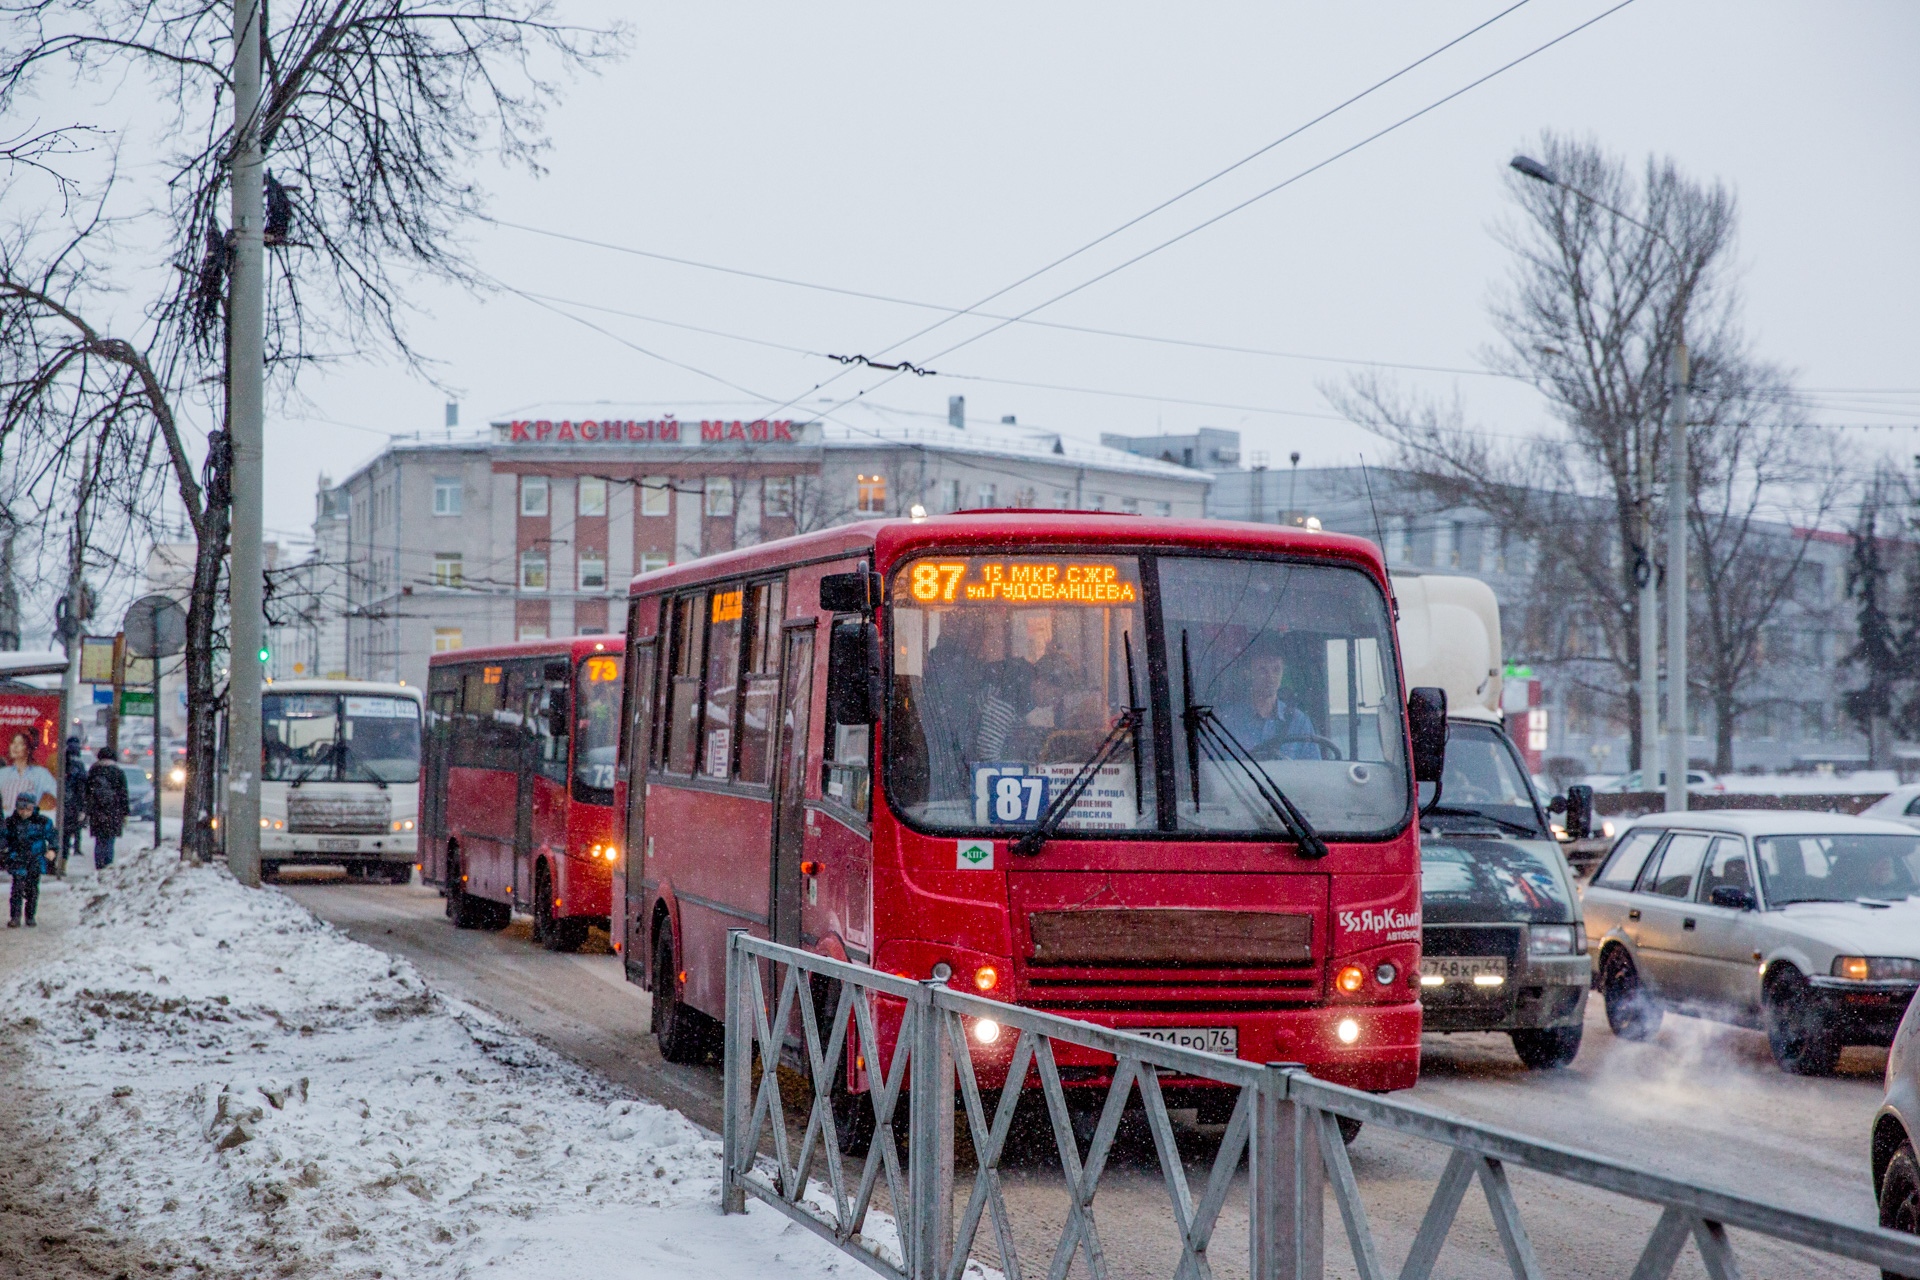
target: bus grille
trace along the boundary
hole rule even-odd
[[[1050,1007],[1103,1008],[1223,1008],[1311,1002],[1320,994],[1319,972],[1312,953],[1313,918],[1308,915],[1226,910],[1136,908],[1033,912],[1027,917],[1031,945],[1021,978],[1032,998]]]
[[[311,795],[293,791],[288,797],[288,830],[292,833],[325,834],[381,834],[390,830],[391,806],[387,797],[347,797]]]

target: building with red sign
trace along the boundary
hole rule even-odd
[[[855,408],[836,409],[832,419],[520,418],[494,422],[483,438],[398,440],[317,498],[314,557],[275,586],[272,674],[423,682],[430,654],[458,648],[618,629],[626,584],[637,572],[874,515],[1005,507],[1127,511],[1192,518],[1204,514],[1209,473],[1008,423],[956,427],[938,418]]]

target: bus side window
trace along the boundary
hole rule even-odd
[[[459,668],[461,688],[460,702],[454,728],[451,758],[452,765],[467,768],[484,767],[488,764],[485,751],[484,726],[498,702],[503,669],[498,666],[471,665]]]
[[[706,593],[700,592],[674,598],[671,605],[672,634],[670,638],[665,737],[665,772],[690,777],[694,770],[701,710],[700,700],[706,630]]]
[[[755,785],[769,785],[771,777],[771,750],[773,725],[778,712],[781,627],[784,611],[784,582],[776,581],[752,584],[748,589],[746,620],[748,629],[743,652],[743,687],[739,726],[738,781]]]
[[[871,783],[870,755],[871,725],[840,725],[828,723],[825,743],[826,757],[823,767],[823,790],[828,801],[843,806],[864,818],[869,818]]]
[[[700,758],[700,775],[714,781],[727,781],[731,776],[736,733],[741,627],[744,610],[744,586],[735,584],[717,587],[710,596],[705,687],[706,703]]]
[[[526,724],[535,745],[535,766],[540,776],[565,785],[568,771],[569,667],[566,662],[546,663],[536,679],[534,671],[528,673],[526,696]]]

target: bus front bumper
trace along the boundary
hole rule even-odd
[[[261,858],[283,863],[329,864],[348,859],[358,861],[411,863],[418,860],[419,840],[416,832],[381,835],[336,836],[302,832],[290,833],[280,830],[263,829],[260,834]]]
[[[1416,1002],[1396,1005],[1362,1005],[1263,1010],[1147,1012],[1131,1013],[1061,1009],[1047,1011],[1128,1032],[1204,1032],[1231,1026],[1236,1036],[1235,1055],[1244,1061],[1299,1064],[1321,1079],[1365,1091],[1382,1092],[1413,1087],[1418,1077],[1422,1010]],[[1111,1082],[1112,1057],[1057,1041],[1053,1050],[1064,1082],[1076,1086],[1102,1086]],[[969,1038],[980,1085],[989,1089],[1003,1086],[1017,1036],[1004,1029],[991,1044],[981,1044],[969,1018]],[[1187,1082],[1172,1076],[1161,1077],[1167,1088],[1181,1089]]]

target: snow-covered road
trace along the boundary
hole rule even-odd
[[[0,939],[42,953],[0,983],[0,1021],[26,1056],[7,1088],[26,1105],[46,1193],[88,1207],[98,1222],[142,1244],[151,1263],[216,1274],[351,1277],[449,1275],[750,1278],[870,1274],[768,1209],[724,1221],[717,1212],[718,1142],[677,1113],[627,1096],[489,1015],[431,990],[409,963],[352,941],[275,890],[244,891],[221,869],[183,867],[166,851],[132,858],[100,881],[59,893],[41,930]]]

